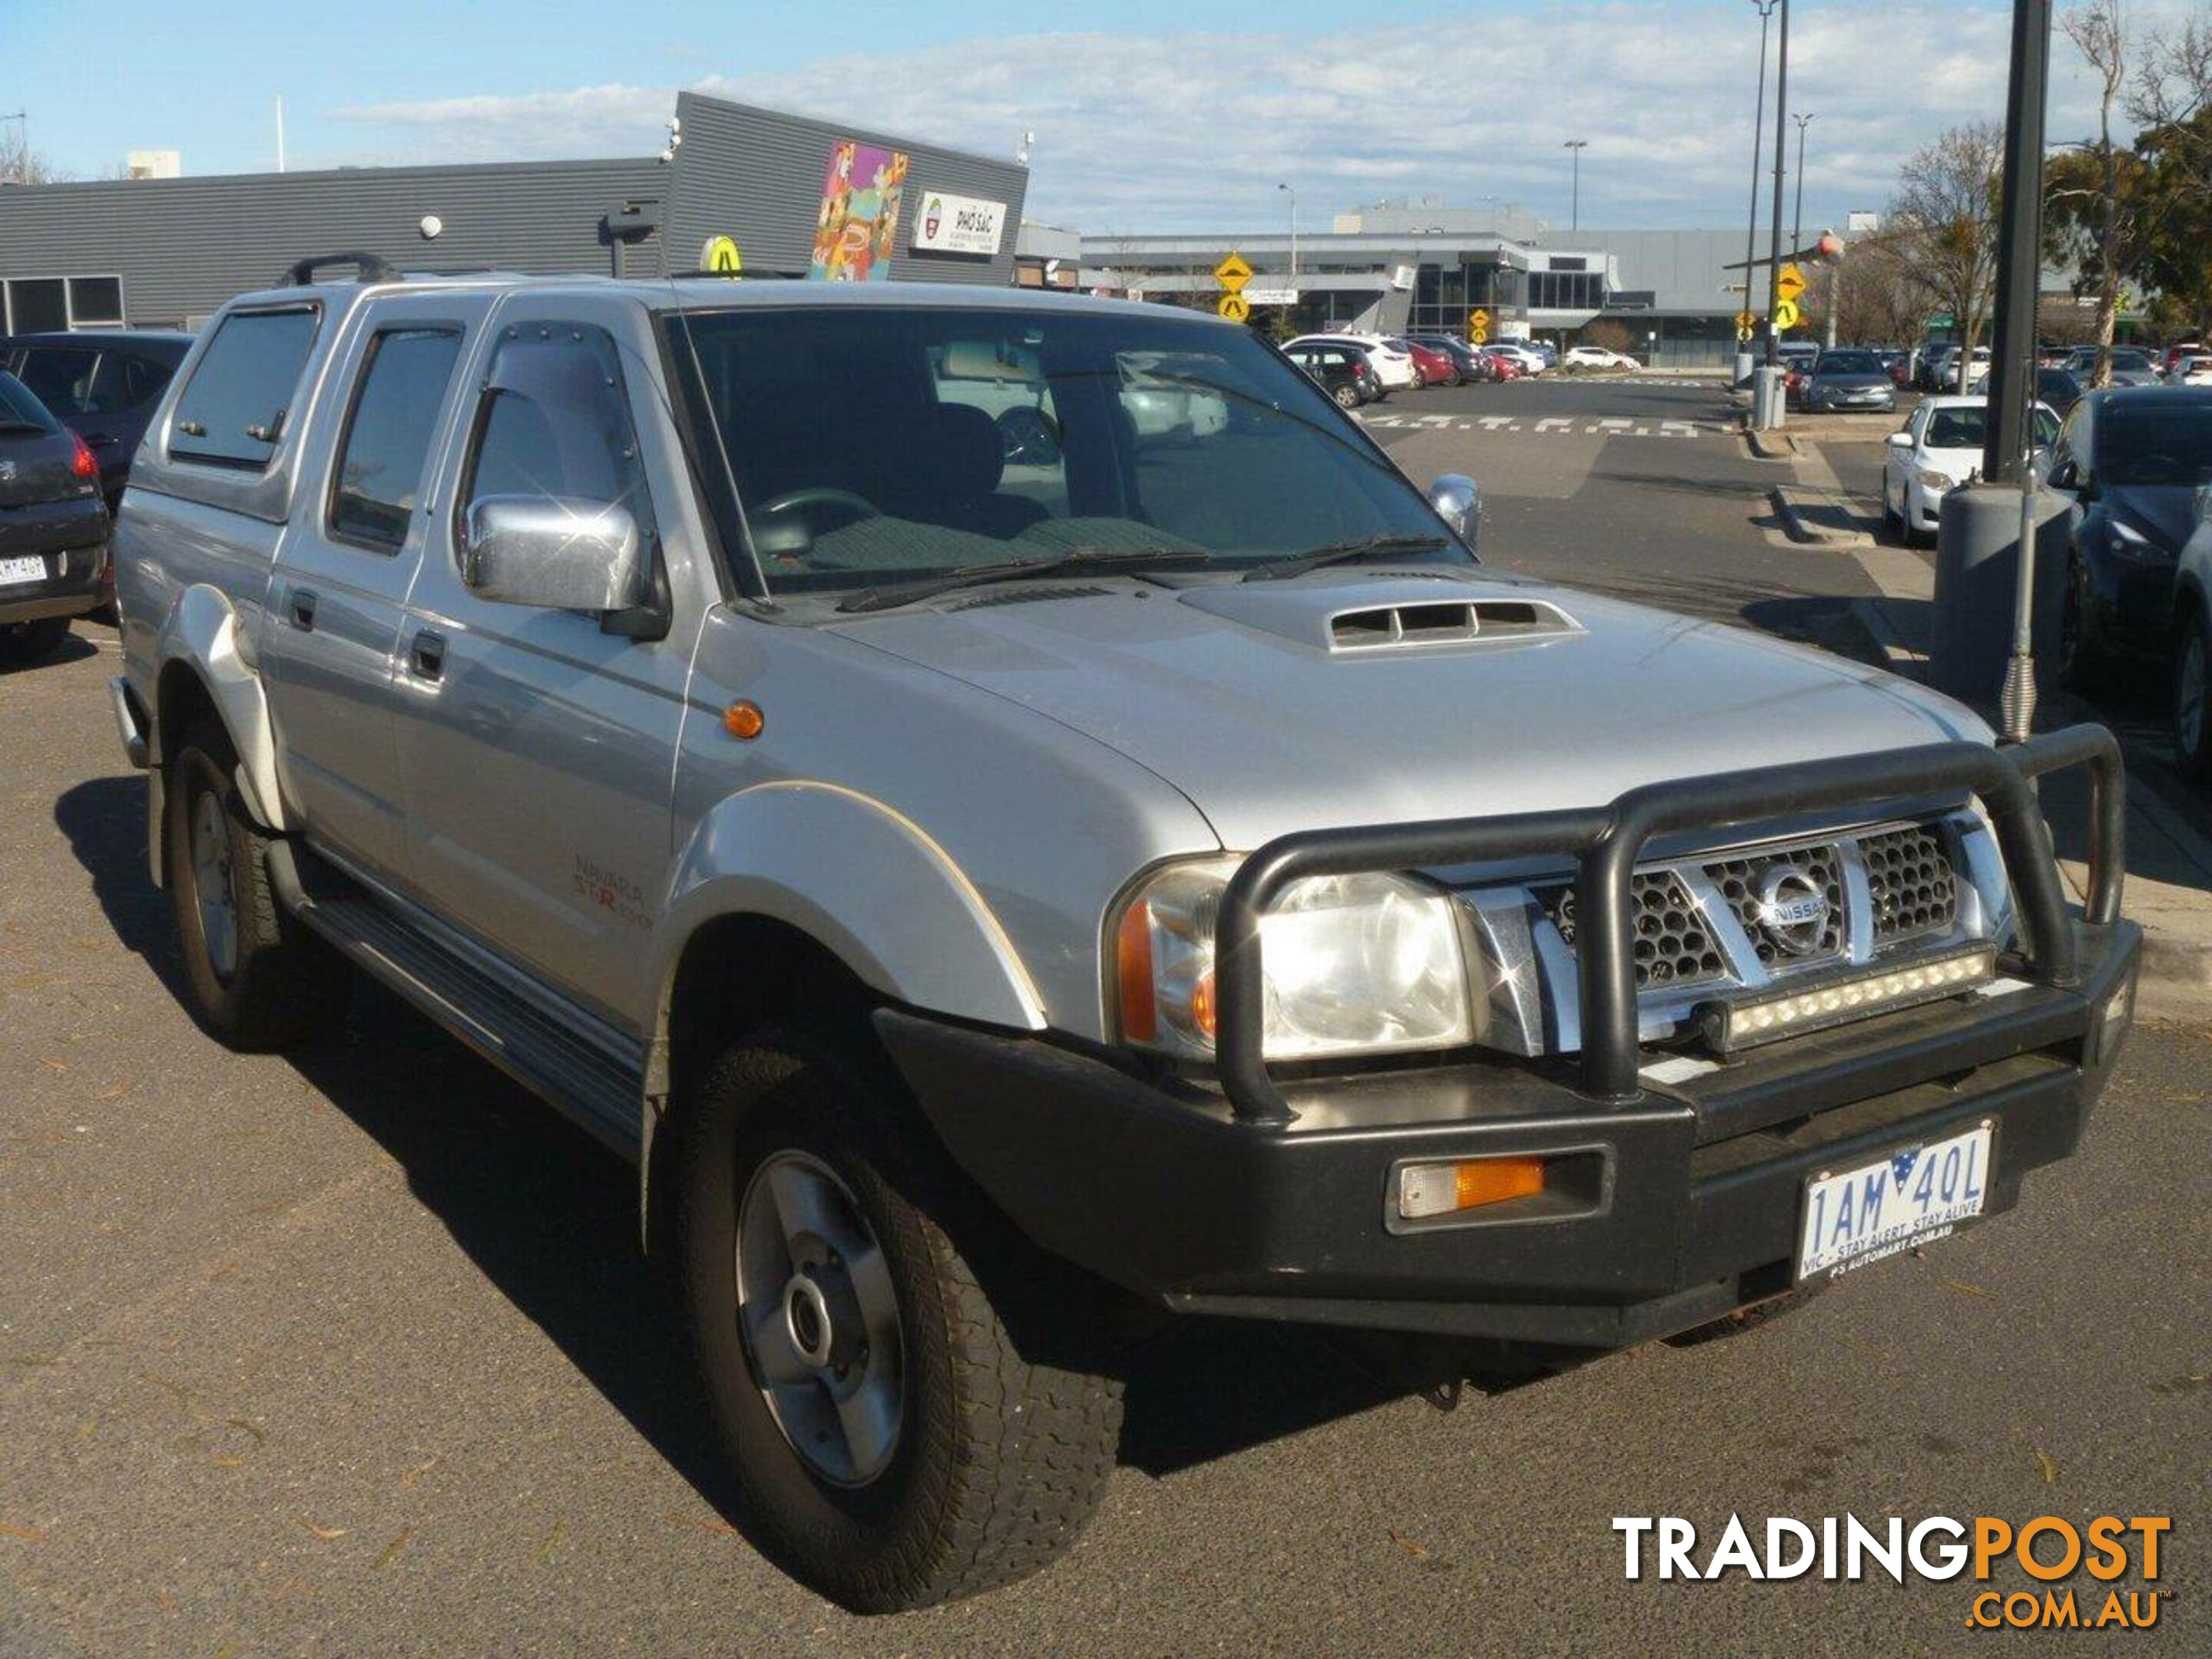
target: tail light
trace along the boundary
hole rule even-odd
[[[82,480],[96,480],[98,477],[98,465],[94,454],[82,439],[72,435],[73,451],[71,460],[71,471],[74,477]]]

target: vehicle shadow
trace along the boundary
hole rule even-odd
[[[48,653],[32,661],[10,665],[0,664],[0,678],[50,670],[98,654],[98,647],[72,629]]]
[[[328,1042],[286,1053],[301,1079],[372,1138],[404,1170],[410,1189],[487,1279],[544,1333],[644,1438],[726,1518],[742,1527],[743,1516],[696,1383],[673,1295],[639,1249],[635,1177],[629,1167],[382,988],[360,976],[345,1029]],[[1443,1390],[1467,1373],[1458,1357],[1288,1328],[1194,1319],[1125,1352],[1117,1364],[1127,1381],[1123,1462],[1158,1476],[1424,1390]],[[118,935],[173,997],[189,1006],[166,896],[149,879],[144,843],[145,781],[136,775],[90,780],[61,796],[54,815]],[[1486,1390],[1513,1385],[1523,1374],[1503,1360],[1473,1381]]]

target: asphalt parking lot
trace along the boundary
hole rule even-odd
[[[285,1057],[228,1054],[185,1013],[166,902],[146,878],[143,782],[122,762],[104,697],[113,636],[84,625],[69,652],[0,685],[0,1654],[930,1655],[1960,1651],[1968,1583],[1625,1582],[1614,1516],[1793,1517],[2171,1516],[2157,1643],[2175,1654],[2212,1649],[2204,1453],[2212,1426],[2212,1170],[2204,1160],[2212,1030],[2142,1029],[2076,1160],[2030,1178],[2022,1208],[1725,1340],[1641,1349],[1518,1387],[1486,1376],[1443,1412],[1376,1355],[1290,1329],[1193,1325],[1134,1357],[1122,1467],[1086,1540],[1054,1571],[989,1598],[883,1623],[851,1619],[778,1574],[724,1518],[727,1495],[658,1288],[636,1255],[629,1172],[388,997],[362,989],[342,1042]],[[1767,473],[1723,428],[1718,387],[1539,384],[1401,395],[1370,426],[1413,475],[1469,471],[1486,489],[1487,551],[1501,562],[1722,620],[1849,646],[1852,559],[1786,542],[1766,517]],[[2041,1589],[2005,1569],[1992,1589]]]

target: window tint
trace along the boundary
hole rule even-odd
[[[505,329],[493,355],[462,497],[465,503],[500,495],[564,499],[625,506],[647,536],[653,523],[613,340],[599,328],[524,324]]]
[[[404,542],[416,499],[429,445],[459,350],[460,333],[453,329],[392,329],[378,333],[370,343],[341,443],[329,522],[333,534],[393,550]]]
[[[65,420],[105,412],[95,397],[95,380],[100,355],[96,349],[41,346],[27,349],[17,376],[54,415]]]
[[[178,458],[256,469],[265,467],[281,438],[319,320],[319,312],[308,307],[281,311],[234,313],[222,323],[183,392],[176,408],[170,453]]]
[[[106,353],[102,388],[120,399],[121,407],[132,412],[146,409],[160,398],[174,373],[175,362],[129,352],[111,350]]]
[[[2193,486],[2212,481],[2212,404],[2183,392],[2169,392],[2150,398],[2111,403],[2106,407],[2096,437],[2100,476],[2106,486]]]
[[[1930,448],[1980,448],[1984,443],[1985,410],[1978,407],[1936,408],[1932,416],[1925,442]]]
[[[33,428],[40,431],[53,431],[53,419],[37,399],[29,394],[21,382],[5,373],[0,373],[0,428],[13,426]]]

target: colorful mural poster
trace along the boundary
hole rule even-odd
[[[812,280],[839,281],[887,280],[910,158],[904,153],[858,143],[848,138],[832,146],[823,192],[809,275]]]

